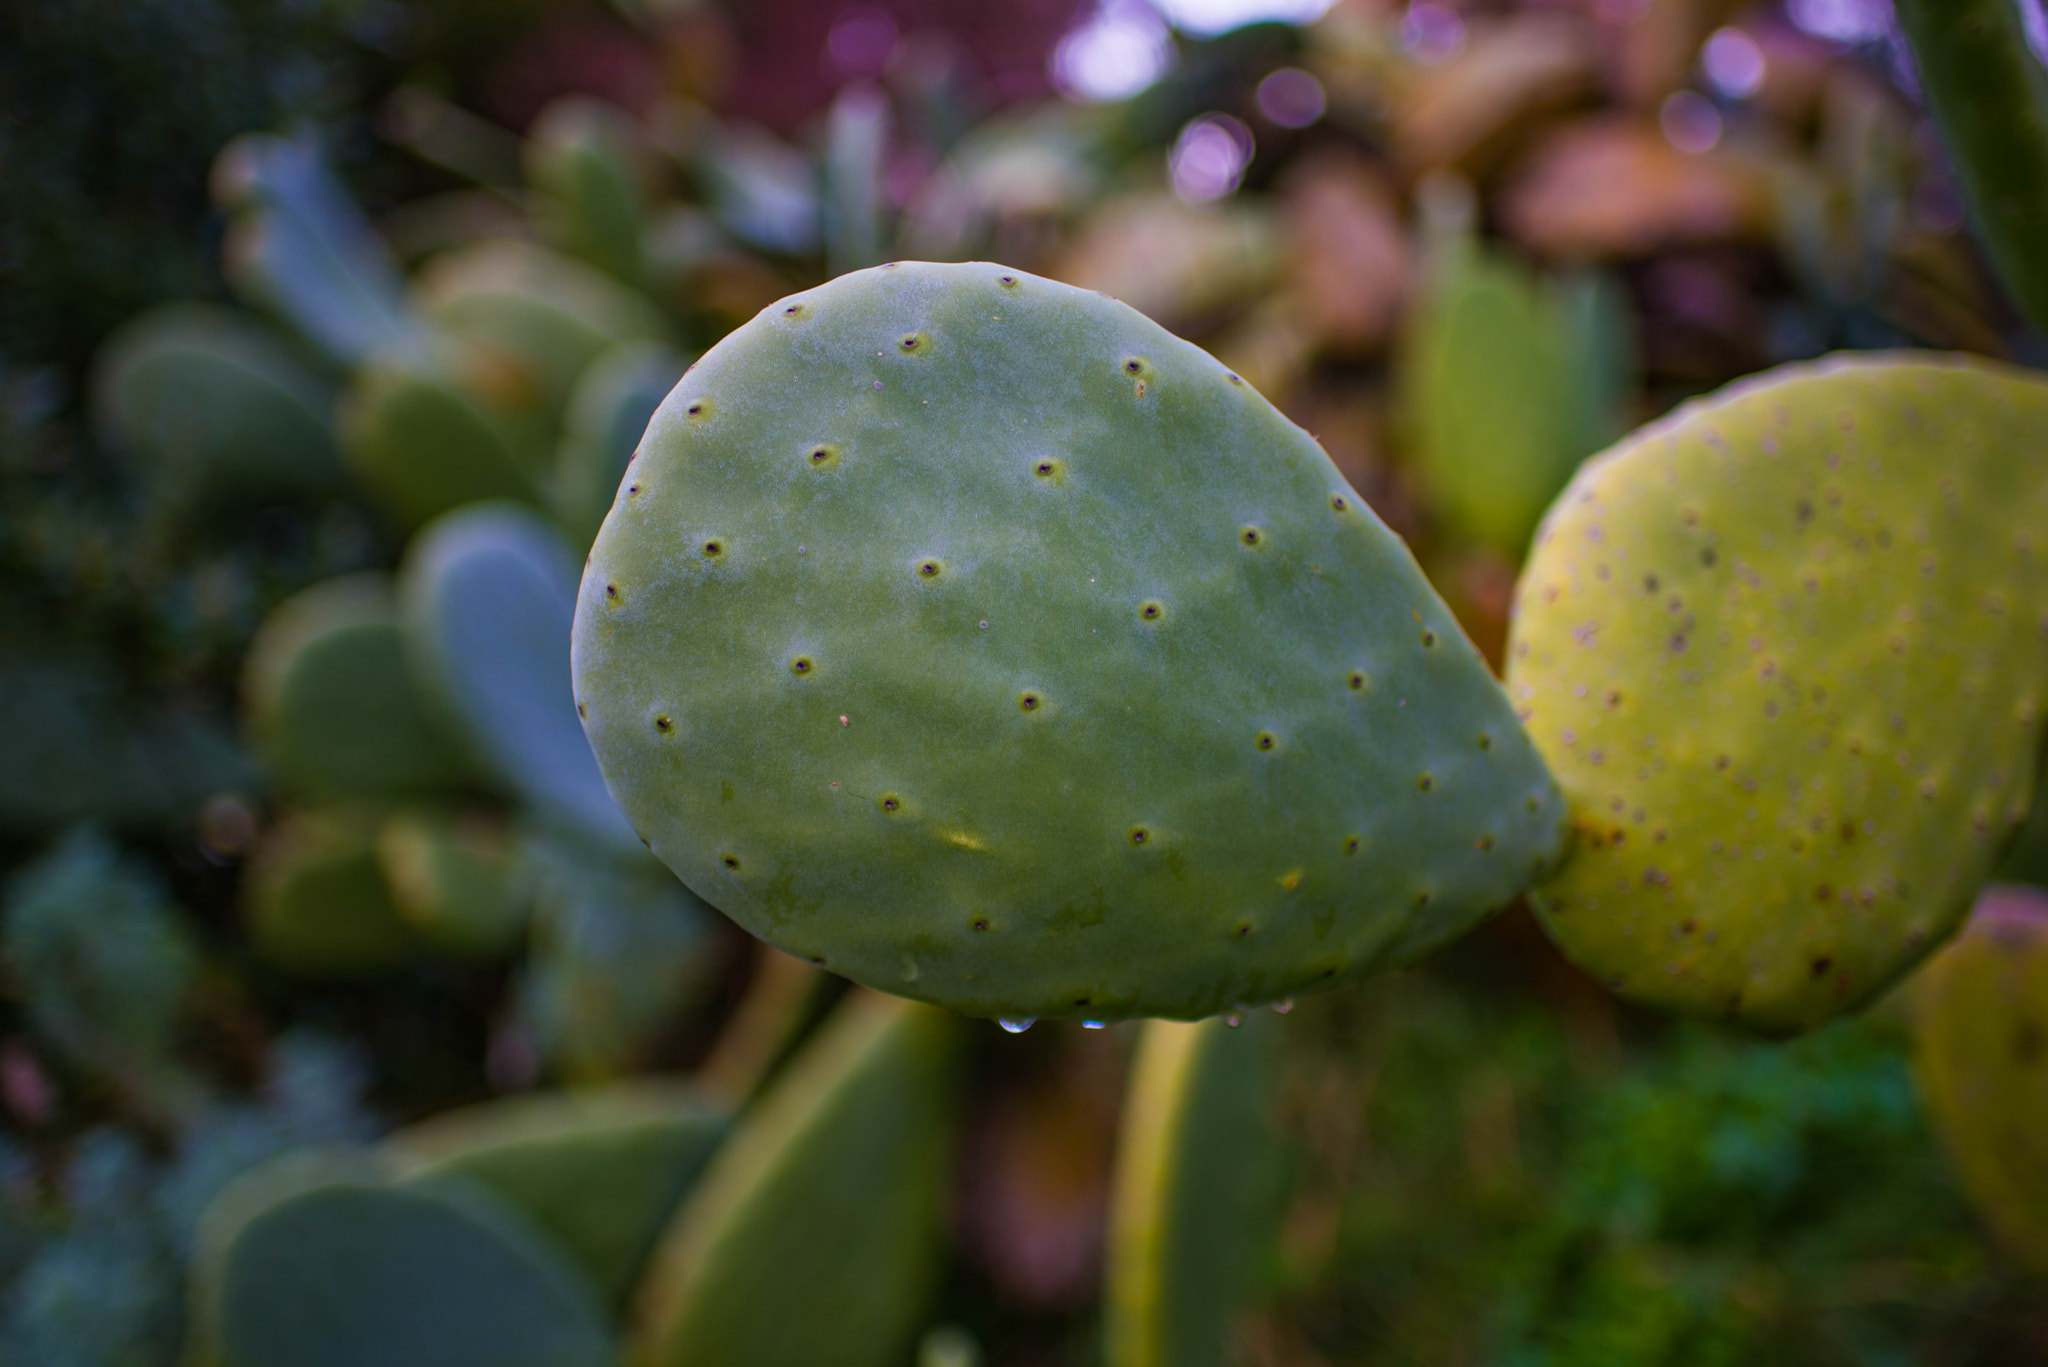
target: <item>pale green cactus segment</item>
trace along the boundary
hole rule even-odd
[[[609,349],[591,362],[577,382],[564,417],[552,485],[554,513],[579,548],[587,549],[612,505],[627,468],[655,411],[687,368],[683,357],[661,343],[627,341]]]
[[[402,528],[409,530],[444,512],[472,501],[500,499],[540,504],[540,488],[522,453],[513,424],[431,369],[379,360],[359,369],[340,409],[344,457],[351,471],[369,495]]]
[[[1966,928],[1909,984],[1915,1037],[1915,1071],[1922,1099],[1976,1210],[2005,1245],[2040,1271],[2048,1272],[2048,896],[2036,889],[2013,886],[1988,888]]]
[[[1226,1359],[1231,1314],[1245,1299],[1260,1243],[1275,1209],[1276,1150],[1265,1114],[1274,1067],[1268,1020],[1256,1017],[1234,1029],[1220,1018],[1197,1023],[1147,1022],[1132,1067],[1112,1197],[1104,1303],[1105,1367],[1219,1367]]]
[[[658,411],[589,559],[577,613],[573,668],[586,729],[620,808],[684,882],[765,940],[879,988],[986,1016],[1202,1017],[1416,958],[1510,900],[1560,853],[1565,808],[1501,691],[1408,554],[1303,432],[1205,353],[1107,298],[992,264],[904,264],[857,273],[777,303],[708,352]]]
[[[223,505],[334,493],[346,485],[333,426],[332,388],[293,358],[291,345],[269,329],[231,310],[203,304],[182,303],[159,306],[124,325],[104,346],[94,362],[92,402],[96,431],[112,446],[138,460],[157,495],[184,504]]]
[[[1556,286],[1473,243],[1452,243],[1442,249],[1408,335],[1402,398],[1411,452],[1448,532],[1520,556],[1543,511],[1579,462],[1614,437],[1615,398],[1630,350],[1624,313],[1607,282],[1585,275]]]
[[[315,138],[247,134],[226,145],[214,163],[211,185],[216,202],[234,215],[224,248],[226,274],[241,295],[276,312],[337,364],[354,365],[379,352],[423,360],[427,347],[425,333],[405,303],[398,266],[361,211],[325,165],[324,152]]]
[[[205,1328],[193,1356],[198,1367],[448,1367],[460,1363],[490,1363],[497,1367],[617,1367],[618,1353],[607,1319],[587,1279],[519,1215],[476,1190],[410,1185],[388,1186],[340,1179],[314,1182],[245,1214],[221,1234],[195,1293],[197,1318]]]
[[[623,340],[660,340],[665,330],[659,315],[643,297],[591,266],[529,243],[499,239],[455,249],[431,260],[419,276],[414,296],[422,314],[467,345],[516,366],[538,399],[551,411],[560,411],[584,367],[608,346]]]
[[[570,638],[578,582],[575,558],[558,531],[535,513],[505,504],[483,504],[457,510],[422,530],[409,547],[399,581],[408,659],[448,725],[501,783],[526,801],[539,818],[641,858],[638,838],[612,800],[579,721],[570,680]]]
[[[422,942],[466,957],[491,958],[506,955],[516,948],[525,934],[532,897],[531,879],[509,830],[484,814],[436,808],[408,808],[394,812],[381,823],[374,838],[377,864],[398,915],[415,930]]]
[[[645,199],[636,162],[636,134],[630,115],[617,107],[588,97],[569,97],[549,105],[534,121],[523,149],[525,179],[535,198],[533,213],[545,233],[559,248],[627,284],[638,284],[644,274],[643,225]]]
[[[374,840],[382,814],[366,808],[340,807],[291,813],[266,833],[250,863],[243,889],[244,916],[256,952],[276,966],[305,977],[341,979],[376,973],[402,963],[417,953],[417,937],[396,909],[378,862]]]
[[[473,1181],[525,1214],[588,1274],[604,1302],[616,1312],[624,1310],[642,1267],[669,1217],[726,1132],[731,1118],[690,1089],[673,1083],[640,1081],[603,1087],[511,1098],[447,1113],[393,1135],[385,1146],[398,1170],[410,1181]]]
[[[1546,928],[1570,958],[1629,998],[1674,1011],[1724,1016],[1772,1033],[1805,1030],[1871,999],[1954,930],[2031,797],[2048,679],[2047,490],[2036,469],[2048,423],[2048,383],[2019,371],[1965,359],[1903,355],[1790,366],[1688,406],[1585,467],[1548,516],[1519,586],[1510,652],[1509,693],[1571,799],[1578,849],[1537,900]]]
[[[246,725],[272,782],[287,793],[326,798],[377,797],[459,789],[470,773],[460,750],[435,722],[409,671],[391,579],[380,573],[366,572],[325,581],[300,592],[276,608],[258,631],[245,666],[243,692]]]
[[[841,1004],[723,1146],[667,1231],[644,1280],[631,1344],[639,1367],[784,1367],[881,1367],[907,1359],[936,1283],[943,1256],[943,1214],[950,1181],[951,1119],[958,1021],[927,1007],[857,991]]]

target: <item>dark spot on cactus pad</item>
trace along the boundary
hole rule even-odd
[[[1421,635],[1422,644],[1426,647],[1433,647],[1436,643],[1437,638],[1436,633],[1430,630],[1424,630]]]
[[[654,717],[654,725],[657,731],[665,734],[672,731],[674,724],[672,718],[664,714]]]
[[[1036,692],[1026,691],[1019,696],[1018,703],[1021,710],[1028,712],[1037,710],[1041,705],[1042,699]]]
[[[999,284],[1005,288],[1015,288],[1018,283],[1017,277],[1010,275],[1004,275],[999,278]]]
[[[1127,837],[1130,843],[1134,846],[1142,845],[1150,839],[1150,832],[1144,826],[1134,826],[1128,833]]]
[[[716,558],[724,553],[725,548],[722,542],[716,539],[709,539],[703,543],[702,551],[706,558]]]
[[[838,453],[838,447],[828,444],[820,444],[811,448],[808,454],[808,460],[812,467],[822,469],[836,464]]]
[[[1659,580],[1655,574],[1645,574],[1643,581],[1645,593],[1655,594],[1659,588]]]
[[[723,856],[721,861],[724,867],[731,871],[738,871],[741,866],[741,862],[736,855],[728,853]]]
[[[940,562],[934,559],[927,559],[920,562],[917,567],[917,572],[921,578],[930,579],[938,577],[941,572],[942,567]]]
[[[1234,372],[1227,372],[1227,377],[1230,383],[1241,385],[1245,383],[1239,375]]]
[[[607,598],[613,600],[617,600],[620,595],[617,587],[615,583],[608,583],[605,590]]]
[[[587,719],[587,708],[585,703],[579,700],[577,705],[579,717]]]
[[[1368,681],[1366,675],[1363,671],[1353,670],[1347,676],[1347,685],[1351,691],[1358,692],[1365,690]]]
[[[2040,1061],[2048,1041],[2039,1023],[2031,1019],[2022,1019],[2016,1023],[2012,1047],[2012,1055],[2015,1061],[2024,1066],[2032,1066]]]
[[[1611,689],[1605,694],[1604,701],[1605,705],[1611,709],[1619,706],[1624,697],[1618,689]]]
[[[1343,850],[1346,855],[1352,855],[1358,852],[1362,845],[1362,837],[1354,834],[1346,838],[1343,843]]]
[[[1243,544],[1249,547],[1259,545],[1263,539],[1262,534],[1258,528],[1247,525],[1240,530],[1239,538]]]
[[[1422,791],[1429,791],[1433,788],[1434,780],[1432,775],[1426,772],[1418,776],[1418,788]]]
[[[1062,473],[1063,467],[1062,462],[1053,458],[1041,458],[1033,465],[1033,473],[1037,478],[1049,480],[1054,479]]]
[[[1164,615],[1163,605],[1155,600],[1148,600],[1140,605],[1139,614],[1145,621],[1157,621]]]
[[[1477,738],[1478,747],[1483,751],[1490,751],[1493,743],[1493,739],[1489,733],[1481,733]]]
[[[1348,509],[1348,500],[1341,494],[1333,494],[1330,501],[1332,507],[1335,511],[1342,512]]]
[[[1699,560],[1703,566],[1711,568],[1717,563],[1717,553],[1712,546],[1701,549]]]
[[[987,931],[989,927],[989,921],[984,917],[978,917],[971,922],[971,926],[974,931],[981,932]]]
[[[1490,834],[1484,834],[1474,841],[1474,849],[1482,853],[1491,851],[1495,845],[1495,837]]]
[[[893,794],[884,794],[879,801],[879,805],[884,812],[893,813],[901,809],[901,799]]]
[[[1823,956],[1813,960],[1811,966],[1811,976],[1816,979],[1825,976],[1831,969],[1833,965],[1831,958]]]
[[[640,484],[634,483],[628,486],[628,495],[637,495],[640,491]]]
[[[1270,751],[1275,748],[1277,742],[1275,736],[1269,732],[1262,731],[1257,736],[1255,742],[1257,748],[1262,751]]]
[[[925,339],[920,334],[910,334],[901,338],[898,343],[899,349],[905,353],[912,353],[918,351]]]
[[[810,657],[800,656],[794,658],[790,664],[790,669],[793,674],[801,676],[810,674],[814,668],[814,662]]]
[[[1240,938],[1248,936],[1252,930],[1252,925],[1248,922],[1239,922],[1235,929],[1235,934]]]
[[[1811,521],[1814,511],[1811,501],[1802,497],[1796,502],[1794,511],[1796,523],[1803,527]]]
[[[694,418],[700,418],[707,415],[709,411],[709,404],[707,400],[699,399],[691,402],[685,409],[687,416]]]
[[[1427,889],[1418,891],[1414,899],[1414,905],[1419,908],[1427,906],[1431,899],[1431,893]]]
[[[1126,373],[1134,377],[1143,376],[1149,368],[1147,363],[1143,358],[1134,356],[1126,359],[1123,363],[1123,368]]]

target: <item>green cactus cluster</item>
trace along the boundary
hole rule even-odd
[[[475,180],[372,227],[310,135],[241,137],[214,167],[236,306],[179,301],[132,320],[100,352],[82,408],[132,507],[110,517],[90,461],[0,537],[0,554],[76,591],[31,625],[0,619],[0,708],[48,721],[0,753],[0,825],[37,843],[0,893],[0,1110],[30,1138],[0,1135],[0,1361],[250,1367],[384,1365],[971,1367],[1021,1285],[1069,1338],[1040,1356],[1124,1367],[1212,1367],[1228,1360],[1350,1361],[1334,1300],[1364,1306],[1421,1360],[1722,1363],[1781,1339],[1811,1362],[1905,1360],[1869,1331],[1770,1270],[1836,1266],[1825,1238],[1906,1237],[1859,1209],[1864,1171],[1898,1182],[1927,1236],[1855,1294],[1977,1313],[1976,1294],[2048,1271],[2042,1116],[2048,898],[1986,879],[2040,869],[2048,617],[2041,448],[2048,379],[2006,363],[1909,350],[1781,367],[1714,393],[1664,354],[1661,390],[1638,386],[1631,292],[1673,292],[1618,251],[1482,244],[1471,212],[1412,243],[1392,200],[1413,190],[1424,220],[1494,177],[1483,139],[1383,186],[1353,147],[1217,209],[1140,187],[1041,274],[987,261],[885,261],[900,240],[1021,245],[1069,231],[1119,147],[1216,103],[1197,65],[1111,122],[1046,117],[962,139],[912,202],[898,124],[959,94],[930,52],[839,90],[808,153],[672,95],[641,116],[581,95],[544,109],[517,145],[410,88],[387,122],[440,168]],[[1964,188],[2022,307],[2038,310],[2036,200],[2013,171],[2039,158],[2041,83],[2011,14],[1900,3]],[[1215,48],[1329,87],[1333,119],[1413,152],[1405,100],[1437,78],[1411,53],[1383,104],[1344,97],[1348,71],[1392,69],[1378,21],[1340,6],[1312,46]],[[1407,258],[1419,289],[1309,299],[1286,256]],[[1909,1038],[1925,1112],[2003,1255],[1983,1251],[1932,1163],[1905,1074]],[[1861,119],[1860,194],[1897,119],[1837,81],[1823,136]],[[268,1027],[288,995],[383,1041],[374,1061],[316,1032]],[[1788,235],[1829,219],[1828,191],[1776,167]],[[1463,81],[1501,53],[1490,8],[1441,65]],[[239,661],[242,747],[194,720]],[[1071,1096],[1038,1115],[1018,1079],[1058,1066]],[[1858,240],[1885,261],[1911,233],[1872,210]],[[1507,976],[1554,1011],[1472,1009]],[[147,631],[70,611],[118,599],[146,606]],[[1739,177],[1729,148],[1660,174]],[[0,371],[6,437],[35,387]],[[1328,450],[1281,408],[1340,417]],[[1023,1232],[1007,1250],[977,1232],[995,1207]],[[1633,403],[1673,412],[1609,447]],[[1499,1236],[1484,1257],[1454,1248],[1459,1220]],[[1084,278],[1217,342],[1204,350]],[[1744,184],[1715,231],[1753,233]],[[1858,265],[1857,307],[1895,304]],[[1653,1025],[1616,1001],[1710,1022]],[[679,174],[704,203],[662,202]]]

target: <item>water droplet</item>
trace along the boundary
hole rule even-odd
[[[1084,1029],[1095,1030],[1099,1030],[1105,1028],[1105,1022],[1097,1020],[1084,1020],[1082,1023]]]
[[[1291,998],[1281,1000],[1274,1003],[1272,1009],[1278,1014],[1284,1015],[1290,1013],[1294,1007],[1294,1003]]]
[[[1034,1018],[1017,1017],[1019,1018],[1000,1018],[999,1023],[1003,1030],[1012,1034],[1020,1034],[1029,1029],[1035,1022]]]
[[[1244,1015],[1242,1009],[1230,1012],[1224,1019],[1225,1025],[1230,1028],[1237,1028],[1243,1023]]]

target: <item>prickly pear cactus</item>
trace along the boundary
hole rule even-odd
[[[1579,848],[1537,901],[1546,927],[1569,957],[1631,999],[1683,1012],[1725,1016],[1771,1032],[1801,1031],[1870,999],[1954,930],[2011,827],[2027,814],[2048,681],[2043,612],[2048,492],[2034,469],[2048,424],[2048,383],[1984,362],[1905,356],[1792,366],[1686,407],[1583,469],[1548,516],[1520,585],[1510,653],[1509,692],[1571,799]]]
[[[400,526],[409,529],[462,504],[487,498],[540,503],[540,487],[506,424],[461,388],[430,368],[379,359],[358,370],[340,411],[343,453],[351,471],[372,497]]]
[[[455,337],[517,365],[548,409],[559,410],[584,366],[608,346],[618,341],[659,339],[665,329],[658,314],[646,300],[595,268],[524,242],[489,241],[450,251],[427,263],[415,293],[421,312]]]
[[[245,504],[267,498],[328,494],[346,483],[332,423],[333,394],[328,386],[292,357],[290,346],[268,329],[232,311],[201,304],[164,304],[122,326],[96,357],[92,393],[95,427],[105,441],[143,462],[155,495],[182,504]]]
[[[196,1341],[192,1359],[198,1367],[350,1367],[370,1363],[407,1367],[486,1362],[514,1367],[615,1367],[618,1355],[602,1309],[583,1275],[523,1219],[479,1190],[376,1185],[346,1180],[318,1181],[248,1211],[233,1211],[232,1226],[205,1232],[209,1249],[195,1280]],[[233,1206],[237,1195],[230,1190],[219,1201]]]
[[[482,814],[428,807],[402,809],[383,819],[375,835],[376,862],[397,914],[427,943],[458,954],[482,958],[501,956],[514,948],[525,932],[532,893],[530,877],[510,832],[502,824]]]
[[[1216,1367],[1225,1361],[1230,1316],[1248,1289],[1263,1218],[1274,1213],[1275,1148],[1261,1112],[1273,1071],[1270,1019],[1257,1016],[1235,1030],[1222,1021],[1147,1023],[1134,1061],[1113,1193],[1104,1312],[1107,1367]]]
[[[1987,889],[1967,927],[1910,984],[1915,1030],[1915,1067],[1921,1095],[1977,1209],[2007,1245],[2038,1268],[2048,1272],[2048,896],[2033,888],[2006,886]]]
[[[375,844],[380,814],[368,808],[341,807],[292,813],[269,831],[253,857],[244,886],[244,915],[255,947],[266,959],[290,971],[311,977],[340,978],[386,969],[408,958],[416,948],[416,937],[396,909],[378,863]]]
[[[247,725],[273,782],[290,792],[343,798],[453,789],[462,786],[469,769],[461,753],[431,718],[408,669],[390,577],[366,572],[324,581],[288,599],[267,618],[251,646],[242,687]]]
[[[580,549],[588,548],[611,505],[613,496],[651,418],[684,371],[685,359],[660,343],[626,341],[595,357],[579,378],[567,408],[553,476],[553,509]]]
[[[422,531],[408,550],[399,585],[409,658],[450,726],[501,782],[524,798],[541,818],[643,859],[638,840],[610,796],[578,720],[570,684],[569,638],[577,589],[575,558],[559,534],[542,518],[514,505],[478,505],[449,514]]]
[[[642,221],[645,201],[635,160],[635,128],[631,116],[615,106],[590,98],[572,97],[551,103],[535,120],[522,152],[526,179],[535,196],[534,215],[543,229],[563,250],[599,268],[620,281],[637,285],[643,273]]]
[[[826,1367],[883,1367],[906,1357],[941,1268],[944,1205],[949,1176],[953,1059],[959,1022],[926,1007],[862,992],[849,996],[769,1090],[717,1155],[665,1234],[643,1283],[633,1336],[633,1360],[645,1367],[776,1367],[797,1362]]]
[[[643,1082],[512,1098],[448,1113],[393,1135],[385,1148],[407,1180],[431,1183],[452,1180],[477,1182],[528,1216],[580,1265],[608,1305],[623,1310],[641,1268],[672,1211],[725,1134],[730,1118],[691,1092],[669,1083]]]
[[[860,272],[772,306],[705,355],[657,413],[586,568],[573,638],[577,702],[614,797],[651,846],[693,889],[765,939],[865,983],[978,1015],[1199,1017],[1416,957],[1507,901],[1558,855],[1563,814],[1558,794],[1491,677],[1408,555],[1308,437],[1208,355],[1112,300],[995,265],[904,264]]]

